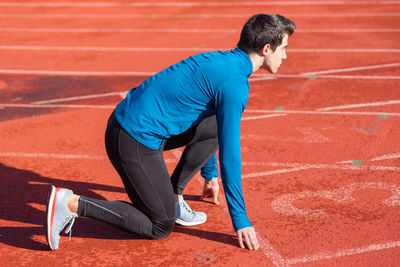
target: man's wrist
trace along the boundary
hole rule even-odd
[[[216,182],[218,178],[219,177],[214,177],[211,179],[205,179],[205,183],[207,183]]]

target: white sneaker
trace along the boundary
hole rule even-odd
[[[47,231],[46,238],[47,236],[47,241],[51,249],[54,250],[58,249],[60,236],[60,232],[62,231],[67,224],[69,224],[65,232],[71,234],[71,229],[74,222],[78,215],[70,211],[67,205],[67,201],[73,196],[73,192],[70,190],[62,188],[58,188],[51,186],[48,193],[46,213],[47,219],[46,229]]]
[[[176,203],[176,224],[184,226],[192,226],[201,224],[206,222],[207,218],[207,214],[203,212],[197,212],[192,210],[188,204],[184,201],[183,197],[181,197]]]

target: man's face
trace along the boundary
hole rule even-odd
[[[286,48],[288,44],[288,35],[284,33],[283,38],[281,45],[277,47],[275,51],[272,51],[272,49],[268,48],[266,57],[265,58],[264,63],[262,66],[262,68],[270,72],[271,73],[276,73],[278,70],[282,62],[282,59],[286,59],[287,58],[286,53]]]

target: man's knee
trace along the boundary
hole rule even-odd
[[[174,227],[176,218],[175,217],[173,218],[158,220],[153,221],[153,238],[155,239],[159,239],[168,237],[171,233]]]

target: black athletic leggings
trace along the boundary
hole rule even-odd
[[[120,201],[109,201],[92,199],[84,196],[80,197],[78,208],[78,215],[94,218],[114,225],[147,238],[157,239],[167,237],[172,231],[175,221],[175,206],[174,193],[181,194],[184,188],[197,171],[211,158],[218,148],[216,117],[212,116],[207,118],[200,123],[181,134],[167,139],[159,150],[151,149],[139,143],[122,128],[112,113],[107,125],[105,140],[108,157],[119,174],[123,182],[131,203]],[[180,160],[170,178],[163,157],[163,151],[177,148],[186,146]]]

